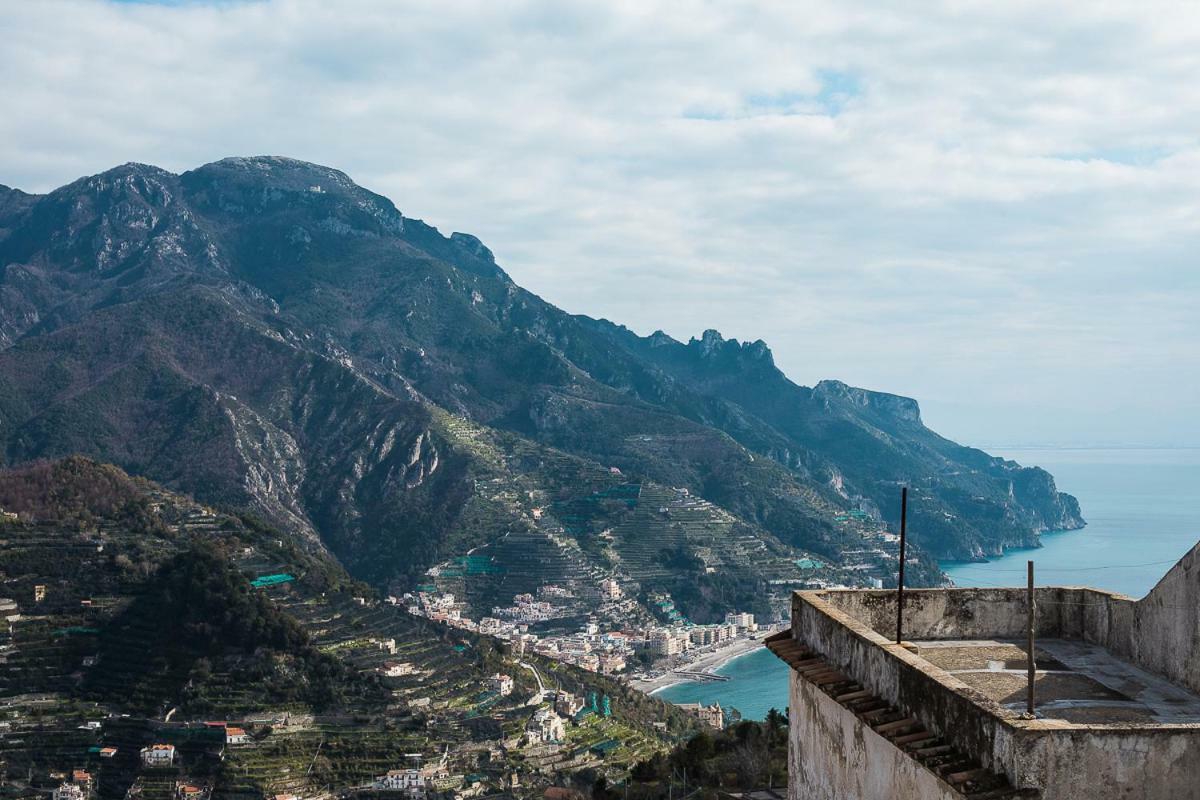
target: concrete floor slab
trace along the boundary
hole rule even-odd
[[[1047,639],[1036,642],[1036,667],[1035,691],[1039,717],[1088,724],[1133,722],[1168,723],[1200,722],[1200,697],[1113,655],[1100,646],[1074,640]],[[914,642],[921,657],[1008,707],[1023,710],[1026,682],[1027,650],[1024,642],[996,640],[941,640]]]

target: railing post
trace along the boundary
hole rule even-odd
[[[898,577],[897,609],[896,644],[902,644],[903,638],[903,604],[904,578],[906,555],[906,526],[907,504],[907,487],[903,487],[901,501],[900,531]]]
[[[1034,581],[1034,562],[1029,560],[1027,566],[1028,575],[1027,598],[1028,629],[1027,633],[1028,665],[1027,712],[1032,716],[1035,712],[1035,682],[1036,668],[1034,652],[1035,642],[1035,604]]]

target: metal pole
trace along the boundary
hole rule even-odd
[[[906,526],[907,504],[907,487],[902,487],[900,527],[897,608],[896,643],[901,644],[903,640],[903,629],[902,625],[903,607],[904,575],[906,555]]]
[[[1027,712],[1033,716],[1035,707],[1035,681],[1036,667],[1034,654],[1035,640],[1035,605],[1034,582],[1034,562],[1030,559],[1027,566],[1028,574],[1027,603],[1028,623],[1028,638],[1027,642],[1028,660]]]

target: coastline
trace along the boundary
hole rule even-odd
[[[711,674],[735,660],[751,653],[762,647],[763,639],[775,632],[775,627],[755,633],[752,637],[738,639],[712,652],[706,653],[695,659],[652,679],[629,681],[632,687],[649,695],[653,695],[675,685],[695,680],[694,676],[678,673],[682,670],[691,673],[701,672]]]

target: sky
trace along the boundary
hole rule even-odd
[[[230,155],[280,154],[333,166],[441,230],[477,234],[517,282],[568,311],[613,319],[644,335],[660,329],[684,341],[713,327],[729,338],[767,341],[780,368],[800,384],[831,378],[919,399],[927,425],[971,445],[1200,446],[1200,6],[1177,2],[1029,2],[668,2],[268,0],[253,2],[43,0],[0,3],[0,87],[0,183],[39,193],[130,160],[181,171]]]

